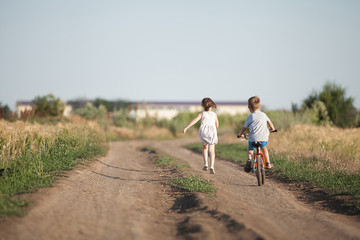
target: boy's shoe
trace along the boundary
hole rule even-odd
[[[266,165],[266,169],[270,169],[273,168],[273,163],[269,162],[267,162]]]
[[[204,166],[203,169],[205,171],[209,170],[208,169],[208,166]]]
[[[250,172],[251,170],[251,160],[247,160],[246,163],[246,165],[244,167],[244,171],[246,172]]]
[[[211,168],[210,169],[210,174],[215,174],[215,170]]]

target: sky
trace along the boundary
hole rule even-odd
[[[16,101],[33,99],[37,96],[43,96],[51,93],[65,101],[79,99],[94,99],[100,97],[108,100],[147,101],[200,101],[205,97],[211,97],[215,102],[226,101],[245,101],[254,94],[261,98],[262,105],[269,109],[291,109],[292,102],[300,106],[304,99],[315,91],[320,92],[327,81],[334,82],[345,89],[348,97],[354,98],[354,106],[360,110],[360,1],[356,0],[215,0],[134,0],[130,1],[90,0],[0,0],[0,102],[14,110]]]

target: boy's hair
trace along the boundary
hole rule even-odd
[[[248,99],[248,105],[249,109],[251,109],[253,111],[259,110],[260,108],[260,98],[258,96],[254,96]]]
[[[207,111],[211,108],[209,107],[216,108],[217,108],[217,106],[212,99],[208,98],[205,98],[203,99],[201,104],[205,111]]]

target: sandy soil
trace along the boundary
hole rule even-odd
[[[258,187],[254,175],[246,173],[236,164],[217,159],[215,176],[202,171],[202,157],[181,147],[195,139],[182,139],[173,141],[138,141],[112,142],[109,154],[87,166],[81,166],[70,172],[69,177],[60,179],[53,188],[43,189],[32,195],[33,203],[25,217],[2,219],[0,223],[0,239],[162,239],[360,239],[360,217],[352,217],[321,210],[312,205],[298,200],[294,192],[287,189],[282,185],[267,179],[265,186]],[[145,146],[152,146],[190,165],[189,171],[212,181],[217,189],[216,197],[203,194],[179,194],[164,183],[171,177],[179,173],[170,168],[162,168],[155,165],[151,158],[151,153],[140,150]]]

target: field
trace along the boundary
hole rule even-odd
[[[2,218],[12,216],[25,216],[19,220],[0,221],[0,229],[8,239],[26,239],[30,234],[35,239],[87,239],[91,236],[100,239],[143,239],[151,235],[155,239],[203,239],[212,236],[217,239],[258,239],[262,238],[285,239],[294,232],[302,232],[291,236],[295,239],[306,239],[308,235],[317,238],[331,238],[352,239],[360,236],[360,222],[350,215],[359,214],[360,185],[359,150],[360,130],[318,126],[300,123],[290,123],[271,136],[269,144],[271,159],[276,167],[269,172],[265,186],[258,188],[255,176],[244,172],[242,167],[246,158],[247,144],[236,139],[235,132],[242,123],[237,118],[225,117],[220,120],[219,143],[216,147],[217,160],[215,165],[216,175],[202,171],[202,156],[184,148],[186,146],[201,153],[196,126],[185,135],[180,132],[192,115],[185,115],[172,122],[150,122],[131,123],[129,127],[109,125],[100,127],[97,122],[76,119],[44,124],[0,121],[0,170],[0,214]],[[54,184],[55,188],[47,188],[33,194],[32,201],[28,201],[28,194]],[[256,219],[261,219],[263,228],[258,229]],[[108,144],[108,139],[122,140]],[[263,199],[255,206],[255,199]],[[336,208],[329,206],[331,202],[335,202]],[[308,196],[317,196],[316,201]]]
[[[86,159],[90,159],[94,156],[104,154],[107,148],[106,139],[104,133],[95,123],[87,122],[70,123],[53,125],[39,124],[33,124],[20,121],[12,123],[0,120],[0,168],[1,172],[0,179],[0,217],[12,215],[21,215],[25,213],[20,209],[29,203],[25,200],[15,196],[19,194],[33,192],[39,187],[44,187],[51,186],[57,176],[63,175],[64,170],[70,170],[75,164],[80,163]]]

